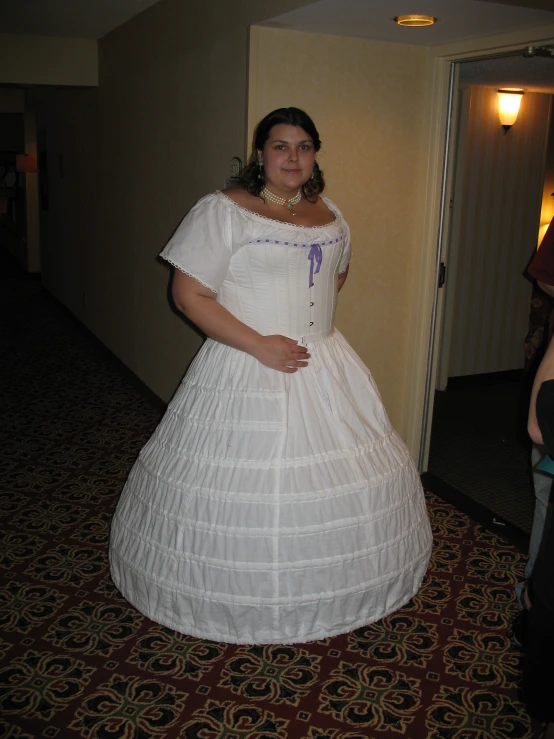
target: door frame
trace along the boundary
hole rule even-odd
[[[414,269],[414,290],[410,320],[410,341],[407,366],[406,395],[411,401],[406,406],[404,427],[406,441],[421,473],[426,472],[430,439],[432,406],[437,379],[438,344],[442,334],[443,298],[438,287],[440,262],[448,257],[446,205],[451,201],[454,177],[448,175],[453,169],[455,153],[451,145],[451,121],[457,116],[458,102],[454,94],[452,66],[457,62],[502,56],[517,51],[527,45],[544,45],[554,43],[554,24],[538,28],[528,29],[483,39],[474,39],[429,49],[432,69],[432,87],[430,92],[427,119],[429,135],[426,149],[427,177],[425,192],[425,218],[423,231]]]

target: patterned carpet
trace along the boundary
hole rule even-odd
[[[0,736],[21,739],[179,739],[347,739],[409,737],[413,739],[474,739],[530,737],[529,720],[517,696],[521,657],[508,640],[508,625],[516,609],[512,588],[523,572],[522,554],[429,493],[428,500],[436,540],[432,564],[420,593],[401,611],[379,623],[336,638],[298,646],[237,647],[178,635],[145,619],[121,598],[109,579],[107,553],[110,519],[128,470],[156,423],[159,415],[89,337],[35,282],[12,278],[0,283],[1,337],[3,352],[0,414],[2,543],[0,563]]]

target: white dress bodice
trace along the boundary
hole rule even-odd
[[[311,341],[328,336],[332,329],[336,303],[338,274],[347,268],[349,256],[349,230],[340,212],[330,201],[326,200],[332,220],[324,226],[308,227],[268,219],[239,206],[222,193],[214,193],[201,200],[185,219],[162,253],[164,258],[217,293],[217,300],[242,322],[264,335],[280,334],[301,341]],[[220,225],[219,235],[212,234],[207,223]],[[190,235],[198,229],[198,242]],[[206,260],[206,249],[211,255]],[[186,242],[181,238],[187,233]]]

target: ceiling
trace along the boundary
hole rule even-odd
[[[320,0],[306,7],[269,19],[266,25],[337,35],[362,37],[410,44],[435,45],[463,39],[549,23],[554,23],[554,0]],[[5,33],[98,39],[161,0],[0,0],[0,32]],[[397,27],[391,20],[392,16],[412,12],[430,14],[439,18],[439,22],[431,28],[409,29]],[[233,13],[233,3],[229,0],[229,12]]]
[[[133,17],[159,1],[160,0],[0,0],[0,32],[9,34],[36,35],[90,39],[99,39]]]
[[[551,11],[478,0],[320,0],[315,3],[274,17],[259,25],[350,37],[358,37],[413,45],[436,46],[452,42],[554,23],[554,3]],[[431,26],[420,28],[399,27],[393,20],[393,16],[414,13],[431,15],[438,18],[438,22]]]
[[[527,91],[554,94],[554,58],[543,58],[539,57],[529,58],[511,56],[502,58],[464,62],[460,63],[460,83],[468,85],[477,85],[500,88],[505,87],[520,87]]]
[[[433,46],[451,42],[554,23],[554,0],[320,0],[310,5],[266,20],[259,25],[277,28],[362,38],[414,45]],[[1,33],[5,33],[98,39],[161,0],[0,0]],[[493,86],[520,86],[531,91],[554,93],[554,54],[551,58],[514,56],[500,59],[462,62],[460,79],[463,83]],[[394,15],[415,12],[436,16],[439,20],[435,25],[425,28],[402,28],[392,21]],[[233,6],[229,1],[230,13]]]
[[[528,28],[535,28],[554,23],[554,0],[539,0],[527,3],[505,0],[415,0],[363,0],[321,0],[313,4],[266,20],[258,25],[269,27],[361,38],[432,47],[452,42]],[[554,45],[552,57],[523,58],[523,54],[502,58],[465,62],[460,65],[460,83],[500,87],[522,87],[528,91],[554,94]],[[417,8],[417,13],[435,16],[439,20],[432,26],[421,28],[407,28],[398,26],[393,20],[393,16],[413,12]]]

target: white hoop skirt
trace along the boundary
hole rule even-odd
[[[427,567],[431,545],[431,534],[419,478],[405,445],[391,427],[376,388],[366,367],[332,324],[336,281],[342,245],[340,239],[321,239],[323,260],[318,274],[296,241],[289,250],[274,242],[259,246],[259,239],[237,250],[217,298],[242,320],[266,334],[279,333],[293,337],[306,327],[304,340],[311,355],[308,366],[291,375],[271,370],[247,354],[208,339],[185,377],[160,424],[131,471],[113,520],[110,556],[113,581],[128,600],[150,619],[192,636],[240,644],[291,643],[322,639],[371,623],[403,606],[417,591]],[[210,278],[176,259],[178,266],[210,285]]]
[[[428,562],[431,537],[419,478],[405,447],[388,422],[376,390],[346,342],[336,331],[330,338],[310,344],[310,366],[290,376],[267,369],[248,355],[209,340],[204,346],[153,437],[144,448],[130,476],[113,524],[111,556],[113,578],[120,591],[146,616],[169,627],[194,636],[235,643],[289,643],[315,640],[348,631],[379,619],[401,607],[417,592]]]

